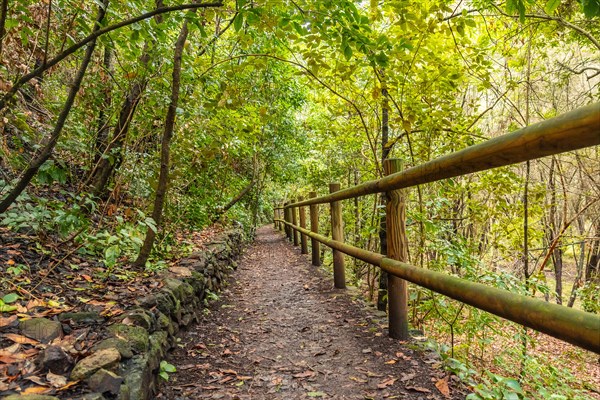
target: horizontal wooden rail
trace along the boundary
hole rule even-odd
[[[526,127],[509,134],[504,135],[433,160],[418,166],[396,173],[327,195],[287,205],[285,207],[294,207],[332,202],[370,194],[404,188],[494,168],[592,146],[600,144],[600,103],[596,103]]]
[[[600,316],[590,313],[557,305],[538,299],[514,293],[427,269],[417,267],[388,258],[380,254],[355,247],[329,238],[294,225],[283,220],[278,220],[290,228],[298,231],[332,248],[351,256],[380,267],[388,273],[454,299],[562,340],[591,351],[600,354]]]

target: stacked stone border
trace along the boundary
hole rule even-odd
[[[156,394],[159,377],[160,363],[165,357],[167,351],[176,345],[176,336],[180,329],[200,320],[208,293],[220,290],[228,274],[237,268],[236,260],[242,250],[244,235],[240,228],[225,231],[199,251],[180,261],[177,267],[171,267],[162,279],[163,286],[157,292],[138,299],[135,306],[129,307],[124,313],[105,322],[98,314],[88,312],[61,314],[59,319],[81,322],[95,322],[101,326],[108,326],[107,338],[97,343],[88,356],[78,361],[70,372],[69,379],[83,381],[92,392],[77,398],[77,400],[152,400]],[[39,318],[22,321],[20,328],[22,334],[47,343],[62,333],[60,322]],[[58,346],[48,345],[37,360],[41,369],[60,374],[71,368],[73,361],[68,353]],[[60,400],[60,397],[41,395],[10,395],[4,400]]]

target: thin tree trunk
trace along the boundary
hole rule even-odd
[[[586,275],[585,279],[587,283],[595,280],[600,282],[600,218],[596,222],[594,239],[592,239],[591,247],[588,258],[588,262],[586,266]]]
[[[161,146],[161,151],[160,170],[152,214],[152,216],[157,228],[161,226],[163,209],[168,187],[170,160],[170,145],[174,130],[180,92],[181,72],[182,57],[185,43],[189,32],[187,20],[183,22],[175,47],[173,63],[171,100],[166,116],[164,131]],[[144,267],[150,255],[156,237],[156,233],[154,227],[148,227],[143,245],[137,258],[133,264],[133,267],[138,268]]]
[[[384,71],[381,74],[382,90],[382,113],[381,130],[382,136],[381,140],[382,150],[382,164],[389,157],[390,147],[388,146],[389,134],[389,108],[388,93],[386,85]],[[377,300],[377,309],[381,311],[386,311],[387,307],[387,298],[388,276],[387,272],[380,270],[378,295]],[[380,217],[379,235],[380,241],[380,254],[387,254],[387,244],[386,221],[385,215]],[[380,195],[380,201],[381,209],[385,209],[386,203],[386,195]]]
[[[104,98],[99,111],[97,123],[97,134],[94,146],[94,166],[98,163],[102,157],[104,151],[107,147],[108,143],[108,135],[110,128],[107,116],[107,111],[109,110],[112,103],[112,89],[110,84],[108,84],[108,78],[106,81],[102,82],[104,86]],[[105,46],[104,53],[103,66],[107,75],[112,71],[112,50],[109,46]]]
[[[49,159],[60,136],[80,87],[92,57],[93,52],[96,44],[96,40],[92,40],[87,47],[83,60],[77,73],[67,99],[60,113],[53,131],[48,141],[41,151],[33,157],[28,166],[15,186],[0,203],[0,214],[4,213],[28,185],[44,162]],[[98,14],[92,31],[98,31],[105,15],[109,0],[104,0],[103,6],[99,6]]]
[[[44,48],[44,52],[42,64],[44,66],[46,65],[48,58],[50,34],[50,28],[52,12],[52,0],[48,0],[48,6],[46,20],[45,35]],[[41,74],[39,79],[40,83],[43,81],[43,74]]]
[[[253,180],[236,196],[226,205],[219,210],[216,214],[211,220],[212,224],[213,223],[220,219],[223,214],[224,214],[232,207],[244,197],[252,188],[256,184],[256,180],[254,177]]]
[[[550,198],[549,221],[548,235],[549,237],[549,243],[552,243],[560,233],[557,211],[556,180],[556,158],[552,157],[550,166],[549,179]],[[563,265],[562,250],[560,246],[560,238],[558,244],[552,251],[552,258],[555,275],[555,286],[556,300],[557,304],[562,304],[562,277]]]
[[[7,17],[8,9],[8,0],[2,0],[2,2],[0,6],[0,60],[2,55],[3,47],[3,40],[6,32],[5,30],[5,26]]]

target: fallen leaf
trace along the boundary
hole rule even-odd
[[[231,369],[220,369],[218,370],[224,374],[237,375],[237,372]]]
[[[231,381],[235,379],[233,376],[227,376],[217,382],[220,384],[224,384]]]
[[[430,393],[432,392],[428,389],[423,387],[413,386],[406,386],[405,389],[410,390],[412,390],[423,393]]]
[[[352,376],[348,379],[361,383],[368,383],[368,380],[365,380]]]
[[[323,397],[327,396],[327,394],[323,392],[309,392],[306,394],[310,397]]]
[[[46,376],[46,378],[51,385],[56,388],[60,388],[65,386],[67,383],[67,378],[64,376],[52,373],[53,372],[49,372]]]
[[[52,389],[47,387],[41,386],[33,386],[35,387],[30,387],[26,389],[21,392],[23,394],[42,394],[50,392]]]
[[[59,391],[63,391],[73,386],[77,385],[80,381],[78,379],[77,381],[73,381],[69,382],[65,385],[58,389]]]
[[[93,283],[93,278],[91,276],[84,274],[82,274],[81,277],[86,280],[86,281],[91,283],[92,281]]]
[[[446,397],[450,397],[450,391],[448,385],[448,376],[445,377],[437,381],[437,383],[435,384],[436,388],[440,391],[440,393]]]
[[[388,379],[383,381],[378,384],[377,387],[379,389],[385,389],[385,388],[393,385],[397,379],[398,378],[390,378]]]
[[[6,327],[12,325],[17,319],[18,318],[17,315],[13,315],[11,316],[6,318],[2,317],[0,317],[0,328]]]
[[[271,382],[273,386],[274,385],[280,385],[283,381],[284,380],[280,377],[276,377],[274,378],[273,378]]]
[[[395,360],[388,360],[390,361],[386,361],[384,364],[390,365],[395,364],[398,362]]]
[[[403,382],[408,381],[416,377],[416,373],[406,374],[403,373],[401,378],[399,380]]]
[[[36,345],[40,343],[37,340],[31,339],[21,335],[9,333],[2,335],[6,338],[14,342],[14,343],[23,344],[27,344]]]
[[[315,375],[315,372],[308,370],[307,371],[300,373],[292,375],[295,378],[306,378],[311,377]]]

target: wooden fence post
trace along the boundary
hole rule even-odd
[[[340,201],[330,202],[332,235],[333,240],[343,242],[344,240],[342,213],[342,206]],[[345,289],[345,276],[344,255],[341,251],[333,249],[334,278],[334,287],[340,289]],[[329,188],[330,194],[340,190],[340,183],[329,183]]]
[[[314,204],[309,206],[311,230],[314,233],[319,233],[319,225],[318,204]],[[311,238],[312,266],[321,266],[320,257],[320,242],[313,238]],[[317,192],[309,192],[309,198],[313,198],[317,197]]]
[[[296,227],[298,223],[297,212],[297,207],[292,207],[290,208],[292,215],[292,224]],[[296,229],[292,229],[293,241],[294,246],[298,246],[299,244],[299,233]],[[293,202],[297,202],[297,200],[293,200]]]
[[[274,204],[273,217],[274,229],[277,229],[278,227],[278,221],[277,223],[278,215],[278,210],[277,210],[275,205]]]
[[[299,207],[299,219],[300,227],[306,229],[306,217],[305,208],[306,207],[303,206]],[[301,254],[308,254],[307,238],[305,234],[300,233],[301,245]],[[302,202],[305,198],[301,197],[297,200]]]
[[[387,200],[386,211],[387,245],[387,257],[393,259],[404,262],[408,262],[408,245],[406,233],[405,218],[405,190],[393,190],[386,192]],[[398,277],[388,274],[388,300],[389,322],[389,336],[396,339],[403,340],[409,340],[408,327],[408,290],[406,281]],[[384,171],[386,175],[398,172],[402,169],[402,161],[399,159],[386,159],[384,162]]]
[[[289,203],[286,202],[284,205],[284,218],[285,222],[290,223],[291,221],[291,215],[290,208],[286,208]],[[292,240],[292,236],[291,233],[292,229],[286,224],[285,223],[284,230],[287,238],[290,242]]]

